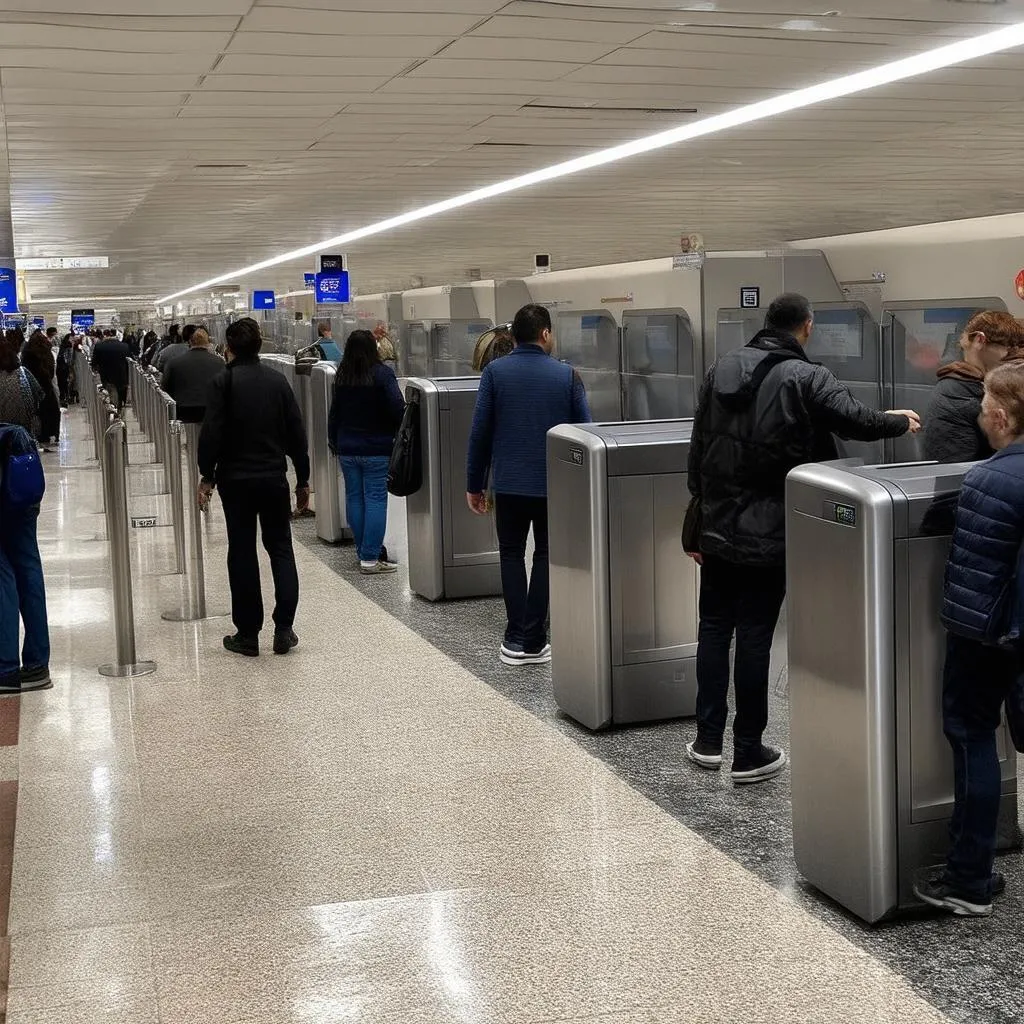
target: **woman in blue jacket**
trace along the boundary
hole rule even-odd
[[[366,330],[356,330],[349,336],[337,374],[328,427],[330,445],[338,456],[345,483],[347,520],[355,538],[362,573],[372,575],[393,572],[396,567],[382,556],[387,522],[387,476],[395,435],[402,422],[405,404],[394,371],[381,361],[374,335]]]
[[[996,745],[1002,707],[1021,669],[1019,649],[1022,602],[1016,589],[1024,582],[1017,573],[1024,541],[1024,361],[999,365],[986,376],[980,424],[996,454],[967,472],[959,498],[950,556],[946,571],[942,619],[948,633],[943,682],[943,724],[954,758],[955,802],[950,827],[951,846],[944,871],[914,887],[917,895],[926,903],[962,916],[988,916],[992,910],[992,896],[1006,886],[1002,876],[993,874],[1002,779]]]

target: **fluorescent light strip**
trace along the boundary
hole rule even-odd
[[[280,255],[218,276],[157,300],[162,304],[184,295],[330,249],[339,247],[434,216],[559,178],[789,112],[912,78],[940,69],[1024,45],[1024,23],[1017,23],[1007,27],[867,70],[792,92],[544,168],[459,195]]]
[[[26,301],[26,305],[50,305],[64,303],[71,303],[133,301],[137,301],[145,304],[154,302],[152,294],[143,295],[99,296],[83,297],[33,298]]]

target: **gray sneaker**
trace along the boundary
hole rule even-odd
[[[396,572],[398,567],[394,564],[386,562],[378,561],[379,562],[369,564],[360,562],[360,573],[364,575],[376,575],[391,574]]]

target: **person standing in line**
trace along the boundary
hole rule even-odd
[[[91,357],[91,368],[99,374],[103,385],[106,389],[112,402],[119,411],[123,409],[127,396],[129,374],[128,370],[129,348],[125,343],[116,339],[109,330],[108,335],[94,345]]]
[[[963,359],[941,366],[923,435],[925,456],[928,460],[944,463],[954,463],[980,461],[991,456],[993,451],[979,421],[986,374],[997,366],[1012,353],[1024,349],[1024,326],[1008,312],[987,311],[976,314],[967,324],[959,342]]]
[[[228,533],[228,571],[236,635],[224,637],[224,647],[230,652],[252,657],[259,656],[259,635],[265,622],[256,545],[257,523],[261,529],[263,545],[270,557],[275,589],[273,653],[286,654],[299,643],[293,628],[299,597],[299,582],[292,543],[290,499],[287,476],[287,459],[292,459],[297,479],[296,495],[299,510],[308,509],[310,465],[307,439],[299,406],[285,377],[259,362],[262,339],[259,326],[251,317],[233,322],[226,331],[228,367],[211,381],[206,398],[206,411],[198,446],[198,465],[202,477],[197,498],[205,509],[216,485],[220,492]]]
[[[345,483],[346,515],[355,538],[361,574],[376,575],[394,572],[397,567],[386,559],[383,547],[387,524],[388,499],[387,482],[390,459],[396,434],[402,422],[405,405],[394,371],[380,360],[376,339],[369,330],[356,330],[349,336],[336,377],[328,424],[328,442],[338,457]]]
[[[317,331],[318,341],[313,347],[321,360],[329,361],[339,364],[342,358],[342,354],[334,340],[332,328],[329,321],[322,321],[318,324]]]
[[[197,329],[196,325],[188,324],[182,329],[181,333],[176,339],[160,350],[155,359],[153,364],[158,371],[162,372],[175,360],[188,352],[192,337]]]
[[[8,502],[0,488],[0,693],[15,693],[49,685],[50,648],[44,579],[37,538],[39,505],[17,506]],[[23,450],[33,445],[42,393],[39,383],[19,364],[18,353],[19,338],[10,333],[0,341],[0,425],[0,450],[17,441]],[[24,626],[24,640],[19,657],[19,618]],[[7,466],[0,463],[0,477]]]
[[[945,576],[942,621],[948,633],[943,676],[943,728],[953,754],[955,807],[950,822],[950,847],[944,869],[918,881],[913,890],[921,901],[959,916],[990,916],[993,897],[1005,889],[1004,876],[993,872],[1002,786],[997,740],[1004,701],[1022,669],[1021,654],[1024,624],[1024,579],[1020,572],[1024,534],[1024,362],[1012,361],[993,368],[985,380],[980,424],[995,455],[968,470],[961,488]]]
[[[487,478],[492,475],[503,593],[508,621],[499,655],[506,665],[542,664],[551,661],[551,648],[547,641],[549,590],[546,438],[549,430],[561,424],[591,422],[584,384],[573,369],[551,357],[554,341],[550,313],[544,306],[529,304],[518,312],[511,327],[516,346],[507,356],[489,363],[482,372],[472,427],[467,462],[467,501],[474,514],[488,515]],[[531,576],[528,582],[525,555],[530,528],[534,535],[534,556]]]
[[[59,390],[59,394],[61,407],[66,409],[70,403],[72,378],[74,366],[74,350],[72,334],[67,334],[61,341],[56,359],[55,372]]]
[[[770,304],[764,328],[747,346],[722,356],[711,368],[700,393],[689,454],[688,483],[701,519],[699,551],[688,551],[701,565],[697,661],[697,738],[686,747],[687,758],[703,769],[721,768],[730,674],[730,650],[735,636],[734,682],[736,706],[732,779],[737,784],[762,782],[777,775],[788,761],[785,752],[762,744],[767,721],[771,646],[785,594],[785,483],[788,472],[801,464],[839,458],[834,436],[868,442],[920,430],[920,418],[911,411],[879,412],[860,403],[826,367],[812,363],[804,352],[813,331],[813,310],[806,297],[785,293]]]
[[[42,389],[43,395],[39,411],[40,426],[37,438],[46,453],[53,450],[49,447],[51,440],[59,442],[61,413],[59,396],[55,386],[56,365],[51,346],[42,331],[38,330],[31,335],[26,345],[22,359],[22,364],[35,379]]]
[[[211,340],[205,328],[199,327],[191,335],[188,352],[181,359],[171,359],[167,364],[161,380],[161,388],[175,401],[178,420],[184,423],[202,423],[205,415],[207,395],[211,381],[225,371],[225,362],[210,349]]]

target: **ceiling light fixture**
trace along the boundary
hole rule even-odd
[[[115,301],[137,301],[143,303],[151,303],[155,301],[151,292],[143,295],[116,295],[94,296],[58,297],[33,297],[25,303],[30,306],[47,305],[66,303],[110,302]]]
[[[425,206],[367,226],[287,252],[252,265],[229,272],[158,299],[157,303],[164,303],[193,292],[315,254],[329,248],[342,248],[362,239],[480,202],[559,178],[803,108],[916,77],[937,70],[1024,45],[1024,23],[1017,23],[980,36],[960,41],[860,72],[794,91],[518,176]]]

